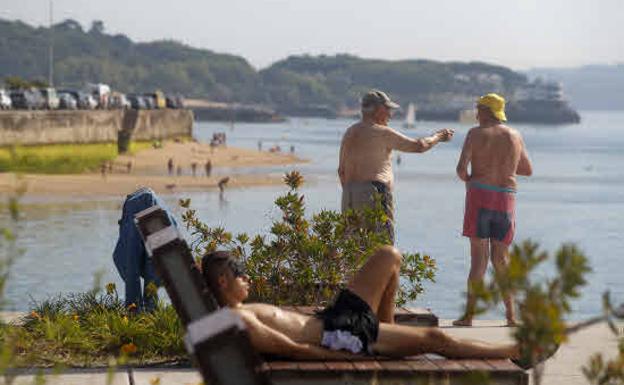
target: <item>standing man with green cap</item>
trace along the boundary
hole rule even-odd
[[[457,174],[466,184],[466,196],[463,235],[470,238],[471,252],[471,265],[468,281],[468,292],[465,315],[452,323],[456,326],[471,326],[476,302],[473,287],[484,279],[490,257],[496,271],[502,271],[508,268],[508,247],[513,239],[515,228],[515,207],[516,175],[531,176],[532,166],[527,154],[523,140],[519,132],[503,124],[506,120],[504,97],[491,93],[479,98],[477,102],[477,118],[479,125],[471,129],[466,137],[457,167]],[[504,299],[508,326],[514,326],[516,322],[512,297],[508,295]]]
[[[393,150],[421,153],[427,151],[440,142],[446,142],[452,138],[454,131],[449,129],[443,129],[428,137],[415,139],[406,136],[387,126],[393,110],[399,108],[384,92],[377,90],[370,90],[361,100],[362,120],[348,128],[342,139],[340,152],[338,173],[342,187],[342,210],[357,209],[367,206],[373,206],[375,194],[379,194],[387,219],[386,223],[380,224],[388,233],[390,242],[394,244],[393,203],[393,174],[391,156]]]

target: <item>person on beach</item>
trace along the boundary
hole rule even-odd
[[[388,123],[391,117],[392,110],[399,108],[384,92],[377,90],[371,90],[361,100],[362,120],[348,128],[342,139],[340,150],[338,173],[342,187],[342,210],[355,209],[373,205],[375,195],[380,194],[381,202],[388,220],[382,226],[388,233],[391,243],[394,244],[393,185],[392,150],[420,153],[427,151],[440,142],[445,142],[451,140],[455,130],[447,129],[441,129],[431,136],[423,138],[410,138],[389,127]]]
[[[308,316],[264,303],[243,304],[248,295],[249,281],[242,267],[228,251],[219,251],[208,253],[202,258],[201,275],[220,306],[228,308],[240,316],[245,325],[252,344],[258,352],[297,359],[328,360],[352,359],[359,355],[379,355],[393,357],[403,357],[429,353],[434,353],[450,358],[512,359],[519,366],[529,369],[530,365],[525,359],[521,359],[521,350],[517,344],[498,344],[456,338],[435,327],[417,327],[394,324],[395,295],[399,282],[399,274],[402,256],[394,247],[387,245],[378,249],[355,275],[347,287],[339,292],[334,302],[315,316]]]
[[[457,166],[457,174],[462,181],[466,182],[466,193],[463,235],[470,238],[471,266],[468,281],[467,303],[465,313],[461,318],[452,323],[456,326],[471,326],[476,298],[471,288],[483,281],[490,257],[495,271],[504,271],[508,265],[508,247],[513,239],[515,228],[515,207],[516,175],[531,176],[532,168],[522,137],[519,132],[503,124],[506,120],[504,97],[491,93],[479,98],[477,104],[477,118],[479,125],[468,131]],[[511,327],[516,324],[513,301],[511,295],[504,297],[507,323]]]

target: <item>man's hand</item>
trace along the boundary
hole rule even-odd
[[[454,130],[452,129],[440,129],[442,130],[438,130],[435,134],[440,142],[446,142],[451,140],[454,134]]]

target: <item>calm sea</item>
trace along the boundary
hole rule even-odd
[[[553,251],[563,242],[576,242],[589,257],[593,271],[580,299],[574,303],[574,319],[601,312],[600,298],[603,291],[610,289],[615,300],[624,302],[623,264],[624,237],[621,233],[624,211],[624,112],[587,112],[582,113],[583,123],[576,125],[514,125],[522,132],[534,166],[534,177],[519,179],[516,240],[532,238],[548,251]],[[103,283],[111,281],[122,287],[112,264],[111,255],[117,236],[117,223],[123,196],[88,198],[25,198],[22,203],[22,219],[18,228],[19,246],[24,251],[14,264],[7,288],[8,309],[26,310],[32,300],[40,300],[54,294],[87,290],[92,287],[95,272],[103,272]],[[405,131],[410,136],[423,136],[438,128],[451,127],[458,131],[453,142],[439,145],[426,154],[401,154],[400,166],[395,163],[397,242],[399,249],[425,252],[436,258],[438,265],[437,282],[427,285],[425,292],[414,305],[429,307],[439,316],[449,318],[457,316],[462,309],[469,262],[468,241],[461,236],[463,212],[464,186],[454,175],[455,164],[468,126],[452,122],[418,122],[416,129]],[[309,212],[324,208],[339,209],[340,191],[336,175],[338,148],[342,134],[352,121],[297,118],[277,124],[251,124],[197,123],[195,129],[196,139],[206,141],[217,131],[227,132],[229,145],[256,149],[260,140],[264,149],[277,144],[287,151],[293,146],[298,156],[312,160],[306,165],[237,170],[217,169],[216,173],[226,175],[237,173],[272,173],[279,175],[290,169],[299,169],[307,179],[304,191]],[[271,201],[285,190],[283,186],[228,189],[223,202],[214,191],[172,194],[164,197],[178,215],[177,198],[190,197],[201,218],[212,225],[221,225],[233,231],[266,234],[277,213]],[[552,264],[540,270],[535,278],[539,279],[552,273]],[[500,310],[484,317],[502,317]]]

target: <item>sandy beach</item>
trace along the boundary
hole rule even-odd
[[[237,168],[271,166],[301,163],[306,161],[290,154],[262,152],[232,147],[217,147],[213,149],[207,144],[191,142],[182,143],[166,142],[162,148],[144,150],[132,155],[122,155],[114,160],[111,171],[69,175],[28,174],[17,176],[12,173],[0,173],[0,193],[11,193],[19,186],[24,186],[27,195],[34,194],[43,195],[52,194],[75,195],[116,195],[129,193],[140,187],[147,186],[159,193],[215,189],[222,178],[229,177],[226,187],[238,187],[260,185],[270,185],[282,183],[281,176],[258,173],[248,174],[236,171]],[[206,177],[204,167],[208,159],[212,164],[212,172],[210,177]],[[174,161],[174,173],[170,176],[168,172],[167,163],[170,158]],[[196,163],[196,176],[192,175],[191,166]],[[131,163],[131,169],[128,173],[128,163]],[[182,172],[177,176],[178,166]]]

